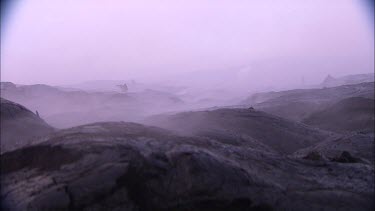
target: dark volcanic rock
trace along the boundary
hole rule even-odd
[[[247,105],[251,105],[260,110],[285,118],[297,121],[301,121],[313,113],[323,109],[337,102],[346,98],[357,97],[372,99],[374,99],[374,82],[366,82],[368,83],[363,83],[326,88],[312,89],[300,89],[276,92],[260,93],[254,95],[243,101],[242,104]]]
[[[342,100],[320,111],[316,112],[312,114],[307,118],[303,120],[304,123],[318,127],[323,129],[330,130],[337,132],[359,131],[367,133],[374,133],[375,122],[374,109],[374,99],[363,98],[359,97],[354,97]]]
[[[370,163],[374,164],[374,149],[375,145],[374,142],[374,138],[372,135],[356,134],[351,134],[331,140],[325,141],[318,144],[298,151],[294,153],[294,156],[301,157],[313,157],[312,154],[319,154],[323,158],[330,160],[337,161],[343,160],[344,161],[347,157],[349,161],[354,159],[358,162]]]
[[[3,210],[166,210],[181,211],[196,210],[201,211],[224,210],[372,210],[374,193],[374,166],[361,163],[318,162],[297,158],[287,157],[257,149],[250,146],[239,146],[211,138],[178,136],[166,130],[132,123],[97,123],[60,131],[48,137],[46,142],[2,154],[1,163],[2,170],[1,181],[1,198]]]
[[[335,162],[348,163],[356,163],[361,161],[361,160],[352,156],[349,152],[345,151],[343,151],[341,155],[339,157],[335,158],[334,158],[331,160]]]
[[[1,152],[2,152],[18,148],[34,142],[32,139],[38,139],[35,137],[43,136],[49,133],[53,132],[53,128],[46,123],[42,119],[26,108],[16,103],[9,101],[5,99],[1,98],[1,114],[0,112],[1,120]]]
[[[157,126],[176,131],[184,135],[195,135],[214,138],[228,144],[236,144],[239,146],[244,146],[253,143],[251,146],[260,150],[264,150],[286,154],[289,154],[306,147],[314,145],[329,138],[331,134],[306,126],[306,125],[290,121],[264,112],[251,109],[216,109],[218,110],[177,113],[173,115],[161,115],[150,118],[145,121],[146,123]]]
[[[302,158],[304,159],[317,161],[326,160],[319,152],[315,151],[312,151],[310,152]]]

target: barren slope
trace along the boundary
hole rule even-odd
[[[26,108],[21,105],[17,104],[5,99],[1,98],[1,114],[0,112],[1,120],[1,152],[21,147],[28,144],[33,142],[32,138],[33,139],[37,139],[36,137],[45,135],[52,132],[53,128],[51,127],[40,118],[32,112]]]
[[[306,124],[313,125],[323,129],[335,131],[339,132],[352,131],[358,131],[374,133],[374,99],[363,98],[359,97],[355,97],[351,98],[348,98],[340,101],[320,111],[315,112],[302,121]]]
[[[310,146],[330,138],[330,133],[311,128],[306,125],[290,121],[264,112],[251,109],[218,109],[216,110],[179,113],[172,115],[163,115],[155,116],[144,121],[149,124],[173,130],[185,135],[193,135],[209,137],[220,139],[229,143],[234,143],[249,139],[254,140],[261,144],[266,146],[275,151],[285,154],[293,153],[296,150]]]
[[[164,130],[130,123],[97,123],[61,131],[49,137],[47,142],[6,153],[2,156],[1,163],[2,170],[1,181],[2,188],[1,199],[3,209],[22,210],[167,210],[181,211],[194,210],[204,211],[221,210],[341,210],[372,210],[374,193],[374,166],[361,163],[320,162],[297,158],[290,158],[245,147],[222,143],[211,138],[180,137]]]

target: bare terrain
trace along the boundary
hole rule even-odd
[[[192,106],[174,91],[168,92],[149,90],[124,93],[113,91],[91,91],[39,85],[18,85],[2,82],[1,115],[1,210],[123,210],[134,211],[169,210],[173,211],[254,210],[374,210],[374,86],[373,82],[344,85],[327,88],[299,89],[277,92],[260,93],[253,95],[240,104],[214,107]]]
[[[235,145],[211,138],[179,136],[165,130],[131,123],[97,123],[63,130],[47,137],[47,142],[5,153],[2,157],[2,209],[23,210],[281,210],[369,210],[373,209],[374,169],[372,165],[360,162],[324,161],[290,157],[260,150],[256,147]]]
[[[276,92],[259,93],[251,96],[247,99],[241,102],[241,104],[251,106],[260,110],[299,122],[313,113],[326,108],[331,105],[341,100],[352,97],[360,97],[374,100],[374,82],[367,82],[365,83],[353,84],[327,88],[303,89],[299,89]]]
[[[1,112],[1,153],[24,146],[31,143],[36,142],[40,137],[49,134],[55,130],[50,126],[43,120],[35,114],[23,106],[7,100],[2,98],[1,99],[1,106],[0,104]]]

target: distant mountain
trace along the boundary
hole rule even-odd
[[[1,97],[1,114],[0,112],[1,120],[1,153],[18,148],[22,147],[29,144],[33,143],[37,137],[47,135],[55,130],[50,126],[42,119],[38,116],[23,106],[5,99]]]
[[[3,96],[10,96],[14,98],[19,97],[26,96],[34,96],[47,95],[58,94],[62,92],[63,91],[68,91],[64,88],[42,84],[26,85],[17,85],[11,82],[0,82],[1,87],[0,89],[2,93]],[[69,91],[80,91],[73,89],[69,89]]]
[[[308,117],[309,115],[343,99],[353,97],[360,97],[374,99],[374,82],[367,82],[369,83],[364,83],[340,86],[328,88],[310,89],[301,89],[276,92],[261,93],[253,95],[240,103],[242,106],[252,106],[260,110],[276,115],[293,120],[300,121],[303,119]]]
[[[184,106],[184,102],[179,98],[171,93],[147,89],[137,92],[130,92],[126,93],[116,92],[106,92],[70,91],[64,90],[60,88],[41,84],[35,85],[15,85],[11,83],[2,83],[1,95],[8,99],[21,104],[33,110],[38,110],[41,116],[50,124],[55,127],[61,128],[101,121],[135,121],[145,116],[180,108]]]
[[[135,81],[127,80],[95,80],[91,81],[86,81],[81,83],[68,85],[62,87],[74,88],[79,89],[86,91],[93,91],[97,92],[110,91],[120,91],[120,90],[117,86],[117,85],[121,85],[125,83],[132,89],[136,88],[135,87]]]
[[[313,129],[305,125],[289,121],[263,112],[250,109],[218,109],[216,110],[206,111],[186,112],[169,115],[159,115],[147,119],[145,123],[161,127],[175,131],[183,135],[195,135],[214,138],[229,144],[241,146],[251,143],[255,146],[263,146],[261,150],[270,149],[267,151],[272,151],[285,154],[292,153],[297,150],[303,148],[313,145],[330,137],[328,133]]]
[[[369,98],[374,98],[374,82],[365,82],[367,83],[362,83],[346,85],[335,87],[325,88],[303,89],[295,89],[283,91],[273,92],[266,92],[256,93],[252,95],[240,103],[249,105],[252,104],[257,104],[265,102],[274,101],[278,101],[282,99],[289,100],[300,101],[298,100],[309,101],[326,101],[330,99],[344,99],[344,98],[357,96]]]
[[[375,77],[374,73],[370,73],[366,74],[361,74],[349,75],[341,77],[335,78],[330,75],[328,75],[320,85],[322,87],[332,87],[344,85],[357,84],[367,82],[374,82],[375,79],[373,78]]]
[[[279,97],[286,94],[296,93],[299,92],[303,93],[307,92],[304,90],[326,88],[339,86],[346,85],[350,85],[363,83],[370,82],[374,82],[375,77],[374,73],[369,73],[367,74],[360,74],[348,75],[341,77],[335,78],[330,75],[327,75],[327,76],[321,84],[317,85],[307,86],[302,89],[289,89],[285,91],[280,91],[262,92],[256,93],[252,95],[244,101],[242,102],[247,103],[253,103],[251,104],[260,103],[273,98]]]
[[[370,132],[374,133],[375,122],[374,109],[374,99],[371,99],[359,97],[353,97],[344,99],[324,109],[313,113],[302,121],[306,124],[313,125],[320,128],[334,131],[338,132],[353,131]]]
[[[173,93],[174,94],[182,90],[182,87],[163,85],[150,83],[148,84],[136,81],[137,80],[94,80],[90,81],[86,81],[81,83],[61,86],[67,89],[79,89],[84,91],[93,92],[121,92],[121,91],[117,85],[121,85],[126,84],[128,88],[129,92],[140,92],[148,90],[153,90],[157,91]]]

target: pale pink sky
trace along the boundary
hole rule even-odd
[[[373,72],[374,66],[374,45],[373,30],[360,0],[228,0],[191,0],[187,1],[169,0],[104,0],[21,0],[12,13],[1,45],[1,80],[25,84],[41,83],[52,84],[70,84],[88,80],[138,78],[145,81],[177,77],[181,73],[200,71],[242,71],[240,67],[246,67],[246,71],[253,73],[255,80],[260,72],[259,66],[270,76],[274,76],[275,83],[285,81],[279,77],[299,78],[303,76],[311,83],[319,81],[327,74],[340,75]]]

